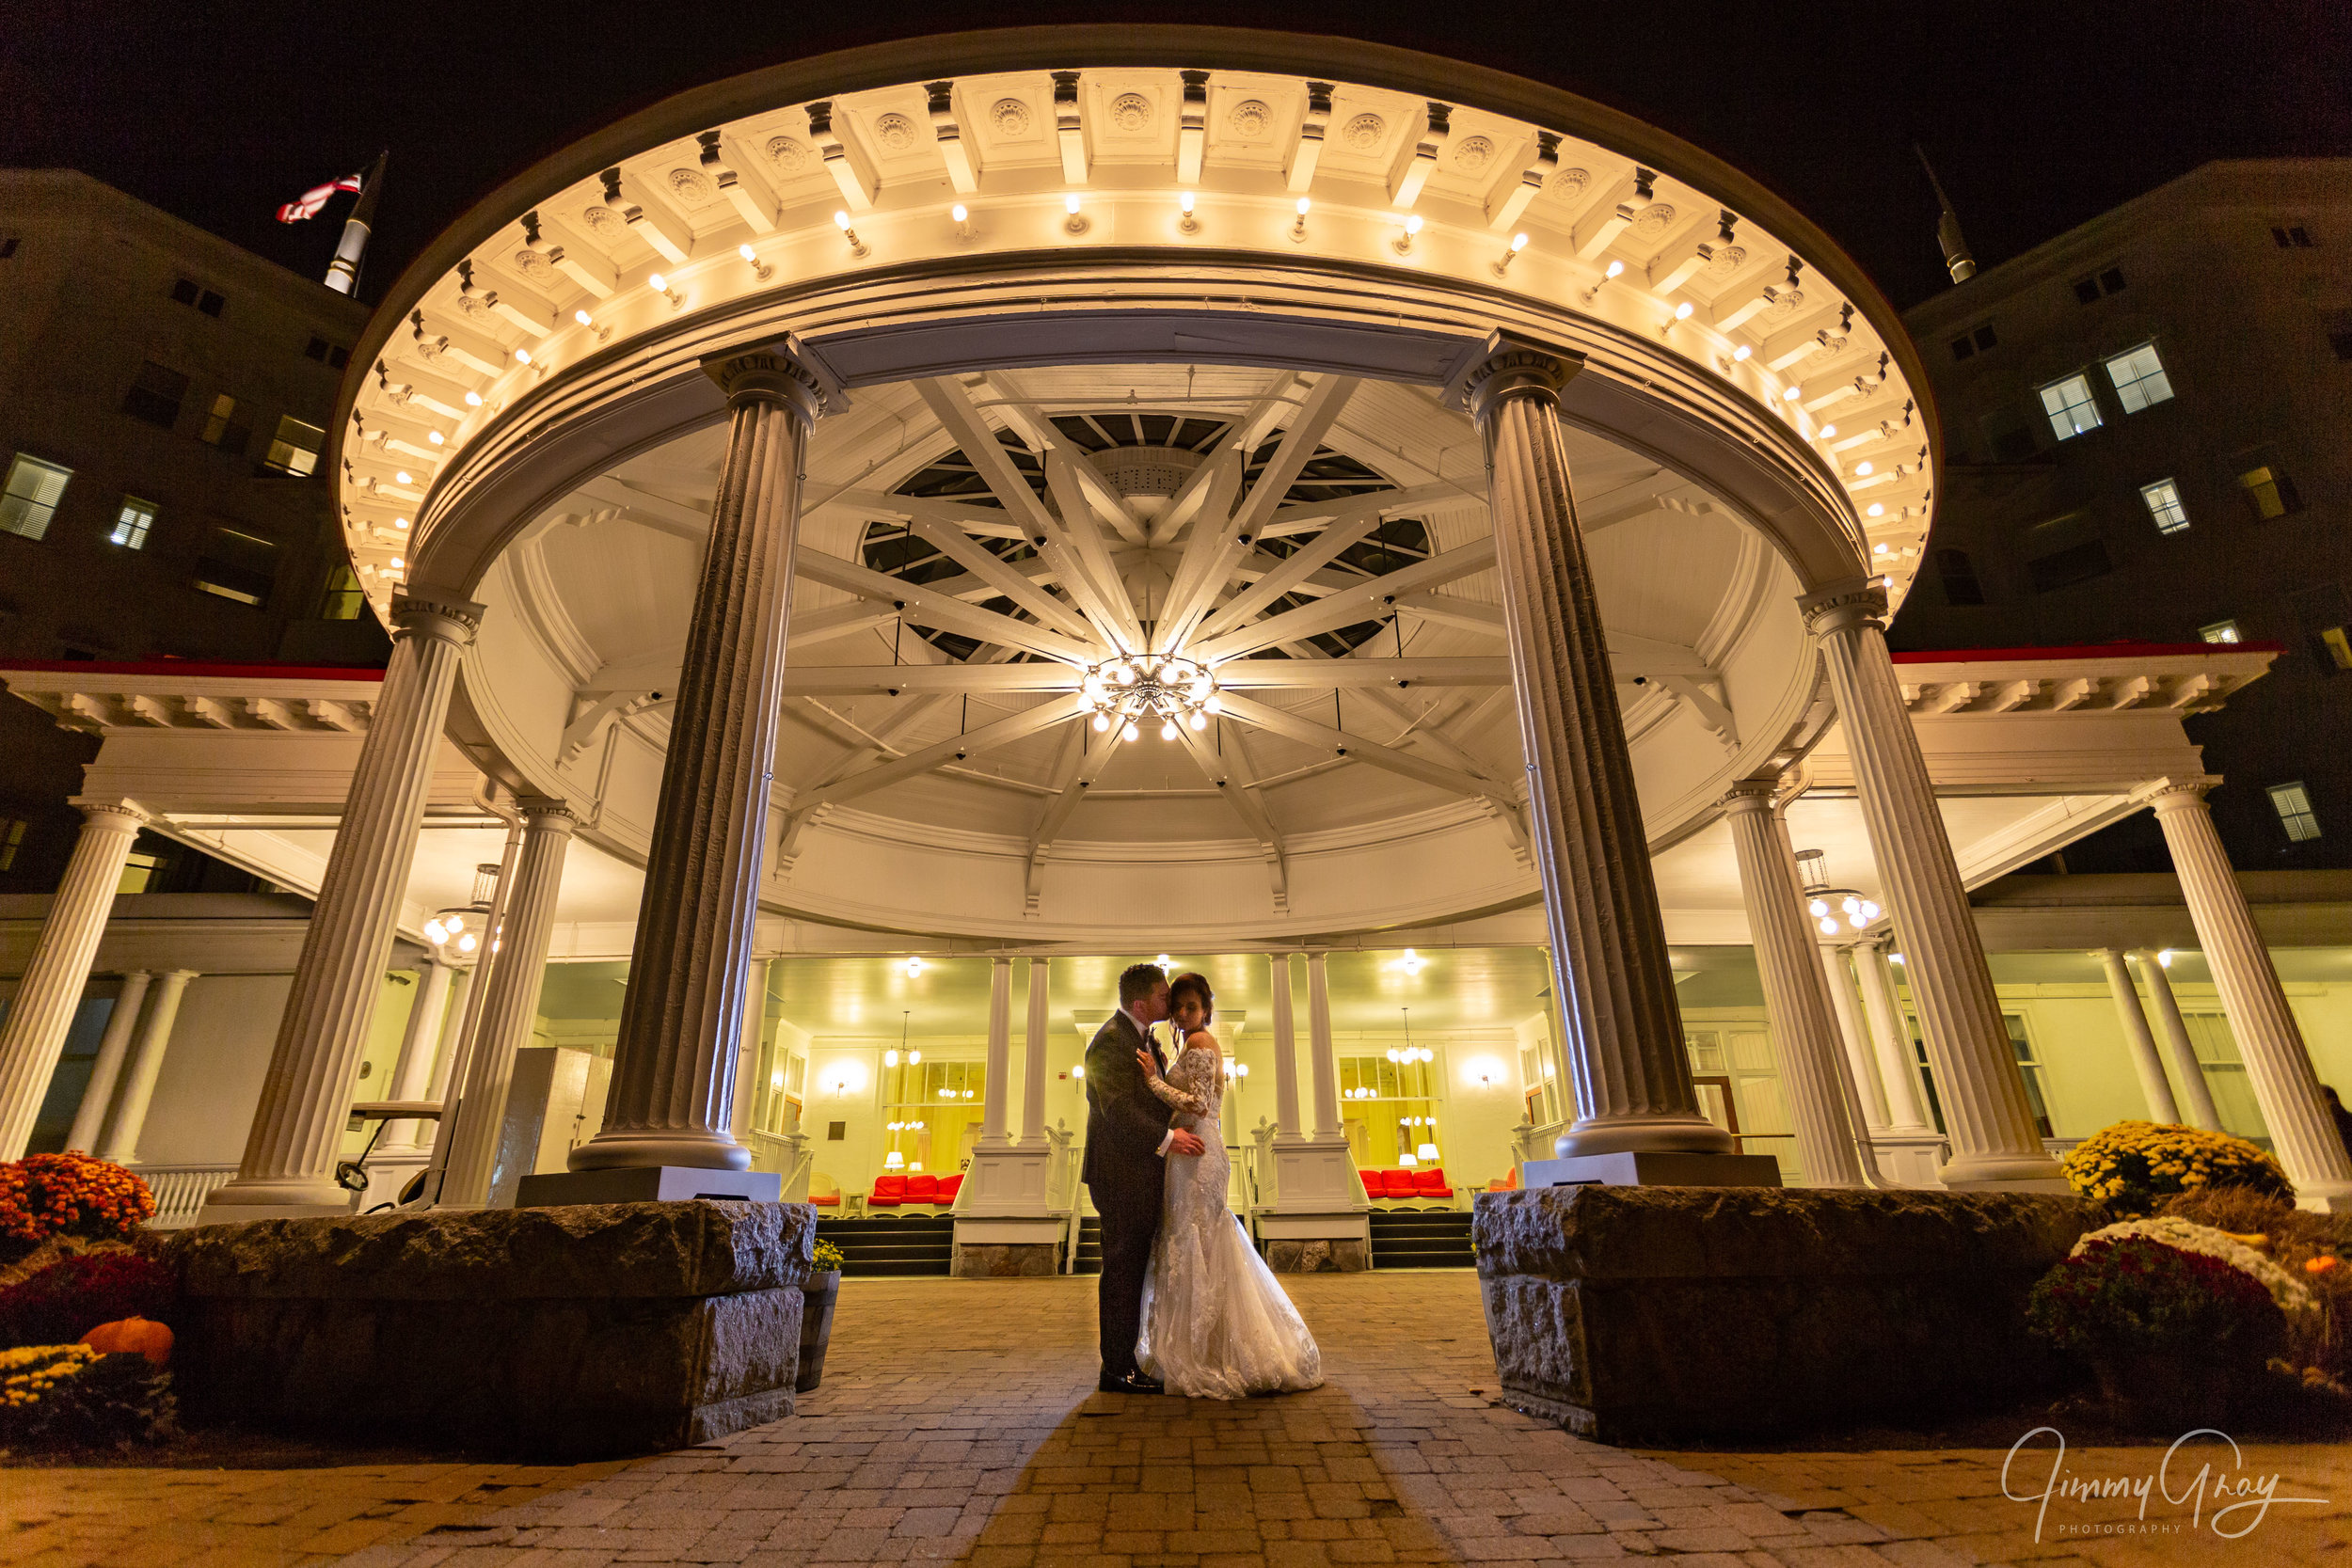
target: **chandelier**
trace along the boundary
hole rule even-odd
[[[478,864],[472,896],[468,904],[441,909],[423,924],[422,930],[441,961],[459,965],[475,959],[489,930],[501,863]]]
[[[1883,912],[1880,905],[1865,897],[1856,890],[1829,886],[1824,850],[1814,848],[1796,852],[1795,858],[1800,870],[1807,901],[1807,911],[1824,936],[1838,936],[1842,924],[1856,932],[1864,930]]]
[[[1092,727],[1099,734],[1119,723],[1123,741],[1136,740],[1142,723],[1157,718],[1162,740],[1177,738],[1180,723],[1199,732],[1206,727],[1208,716],[1223,711],[1214,676],[1201,662],[1177,656],[1127,655],[1112,657],[1088,670],[1082,682],[1082,698],[1093,711]]]

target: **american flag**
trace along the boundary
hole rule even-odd
[[[301,221],[315,216],[337,191],[359,192],[362,188],[363,181],[361,174],[354,174],[317,186],[306,192],[294,201],[281,206],[278,211],[278,220],[284,224]]]

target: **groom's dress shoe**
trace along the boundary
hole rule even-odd
[[[1148,1377],[1138,1371],[1117,1376],[1105,1374],[1099,1379],[1097,1390],[1104,1392],[1157,1395],[1165,1392],[1164,1385],[1158,1380]]]

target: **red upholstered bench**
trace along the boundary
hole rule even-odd
[[[1383,1182],[1384,1172],[1376,1169],[1359,1170],[1359,1174],[1368,1197],[1376,1199],[1385,1196]]]
[[[1382,1172],[1384,1189],[1383,1196],[1389,1198],[1409,1198],[1417,1196],[1414,1180],[1414,1172],[1406,1169],[1398,1168]]]
[[[905,1201],[909,1204],[932,1204],[938,1201],[939,1179],[931,1174],[914,1174],[907,1177],[905,1182]]]
[[[1442,1166],[1417,1169],[1413,1174],[1414,1196],[1422,1197],[1437,1197],[1451,1198],[1454,1191],[1447,1182]]]
[[[898,1207],[908,1201],[908,1179],[902,1175],[884,1175],[878,1178],[867,1201],[869,1207]]]
[[[962,1173],[938,1178],[936,1201],[942,1205],[950,1205],[955,1201],[964,1179]]]

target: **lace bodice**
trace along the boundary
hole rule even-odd
[[[1222,1056],[1213,1037],[1204,1032],[1191,1037],[1207,1043],[1188,1045],[1162,1075],[1147,1080],[1153,1094],[1172,1107],[1202,1120],[1216,1120],[1221,1105],[1224,1073]]]

